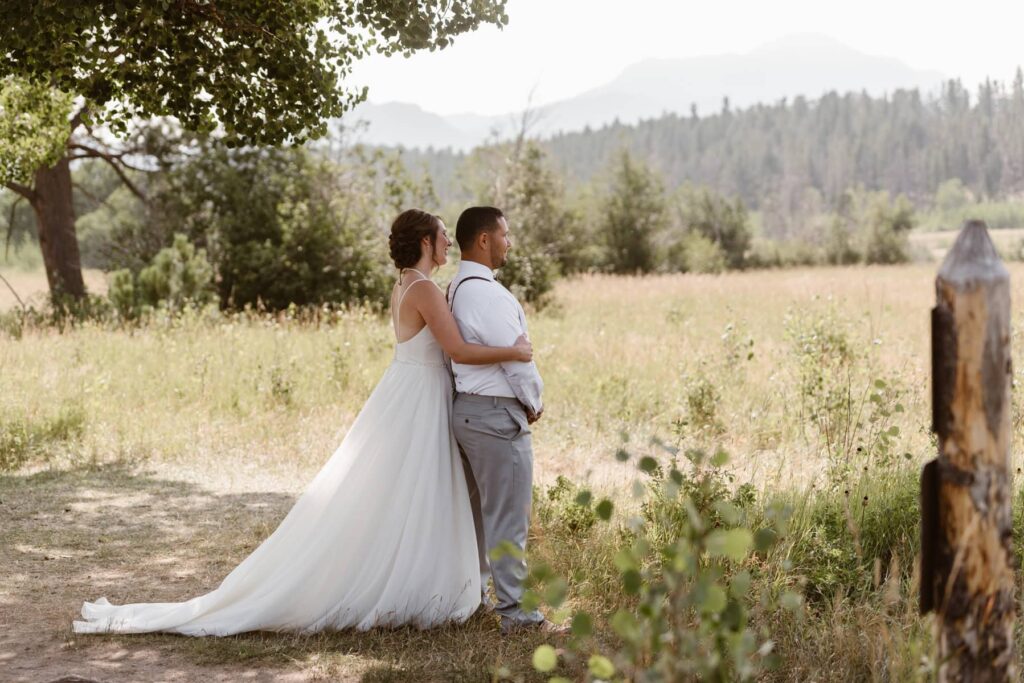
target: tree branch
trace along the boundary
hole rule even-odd
[[[84,104],[74,115],[70,121],[70,129],[72,133],[76,130],[83,120],[88,111],[88,104]]]
[[[82,193],[86,197],[98,205],[102,205],[114,210],[114,209],[105,199],[101,199],[80,185],[72,181],[72,188]]]
[[[27,310],[25,304],[18,294],[11,285],[6,278],[5,279],[1,273],[0,275],[0,280],[4,283],[14,296],[18,303],[21,307],[23,311]]]
[[[118,152],[113,152],[86,145],[76,142],[68,143],[68,148],[80,150],[82,154],[76,155],[74,159],[89,158],[102,158],[110,162],[116,162],[122,166],[129,169],[140,172],[147,172],[146,169],[136,167],[125,161],[123,157],[129,154],[136,153],[138,150],[125,150]]]
[[[145,194],[126,174],[123,167],[140,171],[127,164],[116,155],[106,153],[102,151],[77,143],[69,144],[70,148],[78,149],[86,152],[85,157],[100,158],[107,162],[114,170],[128,189],[138,198],[145,203],[148,200]]]
[[[5,259],[9,254],[9,250],[14,228],[15,215],[17,206],[25,197],[20,195],[11,205],[8,220],[8,227],[5,242]]]
[[[4,186],[22,196],[32,202],[36,197],[36,192],[31,188],[15,181],[4,181]]]

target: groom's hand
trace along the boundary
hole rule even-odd
[[[541,417],[543,413],[543,407],[540,411],[535,413],[531,411],[527,411],[528,424],[532,424],[538,421]]]

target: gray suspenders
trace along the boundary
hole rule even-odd
[[[487,278],[476,276],[471,276],[465,278],[459,282],[454,291],[450,296],[449,303],[450,311],[454,311],[454,305],[455,297],[459,288],[466,282],[472,280],[491,281]],[[449,283],[448,289],[451,289],[451,283]]]
[[[449,300],[449,308],[453,315],[455,298],[460,287],[466,282],[470,280],[476,280],[489,281],[488,278],[477,276],[471,276],[462,279],[451,293]],[[456,392],[456,386],[454,373],[451,359],[447,357],[447,365],[451,379],[453,396]],[[449,283],[447,290],[451,290],[451,283]],[[446,289],[446,297],[449,295]]]

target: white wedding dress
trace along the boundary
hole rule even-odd
[[[104,598],[82,605],[83,621],[73,621],[75,633],[171,632],[194,636],[221,636],[256,630],[313,632],[323,630],[412,624],[421,628],[466,620],[480,604],[481,594],[478,553],[466,481],[450,424],[452,388],[441,348],[426,326],[413,337],[396,345],[395,357],[342,442],[276,530],[211,592],[184,602],[112,605]]]

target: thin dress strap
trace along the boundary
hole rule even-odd
[[[412,269],[419,277],[415,281],[407,285],[401,294],[395,308],[396,317],[395,326],[396,339],[398,339],[400,335],[400,313],[401,305],[404,300],[405,296],[411,288],[420,282],[425,281],[430,281],[428,277],[423,276],[418,270]],[[407,270],[403,270],[403,275]]]

